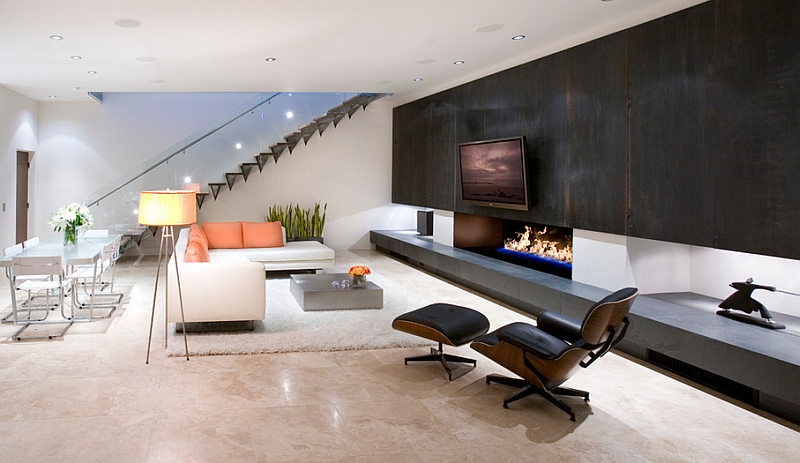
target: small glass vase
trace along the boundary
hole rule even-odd
[[[352,286],[355,288],[361,287],[365,287],[367,282],[367,276],[365,275],[353,275],[352,278]]]
[[[63,242],[64,246],[71,246],[77,244],[77,231],[75,227],[66,226],[64,230],[64,235]]]

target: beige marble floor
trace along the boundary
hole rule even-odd
[[[75,325],[62,340],[10,342],[13,326],[0,325],[0,447],[5,461],[32,462],[356,462],[476,462],[585,461],[590,462],[737,461],[793,461],[800,448],[798,427],[751,411],[613,353],[571,379],[569,385],[591,391],[592,402],[571,401],[578,414],[577,423],[540,398],[529,398],[503,410],[501,403],[510,388],[484,384],[484,374],[504,371],[465,346],[457,352],[478,358],[478,367],[450,383],[438,364],[403,365],[403,357],[420,353],[420,348],[348,352],[195,357],[189,361],[162,355],[163,328],[156,322],[156,341],[150,365],[144,365],[156,259],[147,258],[134,268],[132,259],[122,258],[117,275],[118,286],[128,293],[123,307],[109,320]],[[339,253],[337,265],[363,264],[430,300],[464,304],[486,313],[494,327],[523,317],[495,303],[375,252]],[[10,305],[8,284],[0,284],[0,308]]]

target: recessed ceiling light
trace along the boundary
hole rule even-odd
[[[465,64],[465,61],[461,60],[458,60],[453,63],[456,65],[461,65]]]
[[[63,37],[59,35],[50,35],[49,38],[55,41],[59,41],[63,40]]]
[[[270,58],[266,58],[267,63],[268,62],[272,62],[276,61],[276,58],[272,57],[268,57]]]
[[[423,81],[423,79],[418,77],[419,78],[414,78],[414,82],[418,82]]]
[[[81,60],[82,58],[83,57],[76,55],[72,55],[74,56],[70,56],[70,59],[74,60],[78,61],[76,60]]]
[[[141,22],[137,20],[131,19],[119,19],[114,22],[115,25],[122,28],[136,28],[140,26],[141,26]]]
[[[97,74],[97,71],[92,70],[88,70],[90,71],[87,71],[87,74],[93,75]]]
[[[493,25],[489,25],[481,27],[475,30],[476,32],[481,33],[488,33],[495,32],[501,30],[504,26],[500,24],[491,24]]]
[[[526,36],[524,35],[517,35],[513,37],[512,36],[512,40],[517,41],[525,39]]]
[[[235,147],[236,149],[240,149],[242,148],[242,144],[240,143],[236,143]]]
[[[56,99],[58,97],[55,95],[49,95],[48,98],[52,99]]]
[[[71,88],[73,89],[71,90],[76,91],[78,91],[82,88],[78,86],[76,86]]]
[[[294,115],[293,116],[293,112],[289,111],[287,112],[286,113],[286,118],[288,119],[292,119]]]

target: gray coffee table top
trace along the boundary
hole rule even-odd
[[[369,280],[365,287],[352,287],[352,278],[345,273],[332,273],[330,274],[311,274],[291,275],[290,284],[290,292],[304,311],[348,309],[379,309],[383,307],[383,289]],[[349,287],[343,288],[341,284],[343,280],[351,283]],[[338,282],[338,287],[331,283]]]

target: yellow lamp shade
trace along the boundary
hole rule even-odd
[[[196,200],[195,191],[177,190],[165,190],[161,191],[144,191],[140,192],[138,223],[142,225],[155,226],[176,226],[192,224],[196,222]]]

